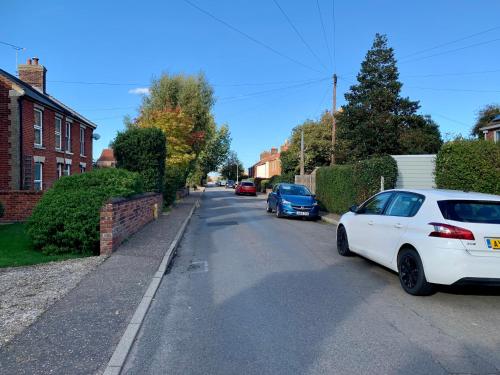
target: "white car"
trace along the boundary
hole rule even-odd
[[[354,206],[341,217],[337,230],[337,248],[340,255],[347,256],[352,252],[357,253],[397,272],[403,289],[412,295],[427,295],[433,292],[433,284],[482,283],[500,285],[500,196],[447,190],[388,190],[375,195],[358,207]]]

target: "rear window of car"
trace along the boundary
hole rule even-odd
[[[255,185],[251,182],[242,182],[242,186],[247,186],[252,187]]]
[[[438,201],[438,205],[442,214],[445,219],[463,222],[477,223],[500,224],[500,202],[495,201],[455,200],[444,200]]]

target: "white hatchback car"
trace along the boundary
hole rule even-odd
[[[447,190],[388,190],[375,195],[358,207],[354,206],[341,217],[337,230],[337,248],[340,255],[347,256],[352,252],[357,253],[397,272],[403,289],[412,295],[427,295],[433,293],[433,284],[484,283],[500,285],[500,196]]]

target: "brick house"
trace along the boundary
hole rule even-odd
[[[500,141],[500,115],[496,115],[493,119],[488,125],[479,129],[483,132],[484,136],[484,139],[487,140],[494,141],[495,143],[499,143]]]
[[[248,170],[249,177],[258,178],[270,178],[276,175],[281,175],[281,167],[280,152],[287,150],[289,145],[287,140],[284,145],[282,145],[279,153],[277,148],[273,148],[269,151],[265,151],[260,154],[260,160],[255,164],[251,167]]]
[[[93,133],[96,125],[50,95],[46,91],[46,68],[39,64],[38,58],[33,58],[18,67],[19,79],[0,68],[0,201],[4,205],[6,214],[3,220],[22,220],[26,218],[43,191],[47,189],[61,176],[81,173],[92,168],[92,145]]]
[[[101,155],[95,164],[100,168],[116,167],[116,158],[114,157],[114,153],[112,148],[105,148],[104,150],[103,148]]]

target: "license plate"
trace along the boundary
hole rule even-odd
[[[309,216],[309,212],[307,212],[297,211],[297,215],[300,216]]]
[[[486,242],[488,247],[489,248],[493,250],[500,250],[500,238],[486,238]]]

